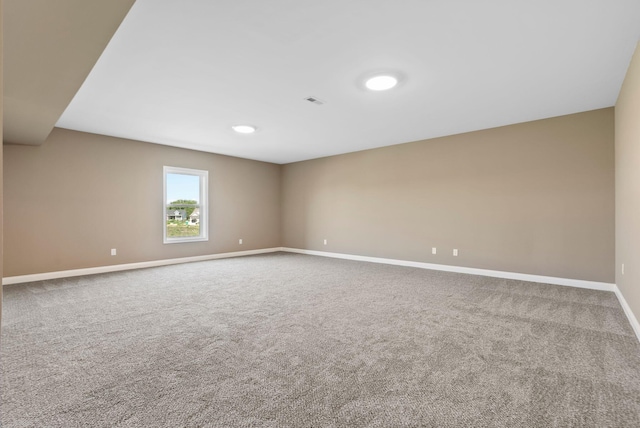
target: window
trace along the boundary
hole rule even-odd
[[[178,243],[208,240],[208,203],[207,199],[208,193],[208,171],[174,167],[164,166],[163,170],[164,178],[163,235],[164,243]]]

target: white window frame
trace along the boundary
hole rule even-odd
[[[180,243],[208,241],[208,214],[209,210],[208,201],[208,171],[177,167],[167,166],[163,166],[163,215],[162,219],[163,231],[163,244]],[[200,216],[199,220],[200,230],[200,235],[192,237],[181,237],[173,238],[167,237],[167,208],[168,204],[167,197],[167,174],[178,174],[199,176],[199,191],[200,189],[199,202],[200,206],[199,208]]]

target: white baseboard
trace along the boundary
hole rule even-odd
[[[614,292],[618,299],[634,331],[638,340],[640,341],[640,323],[632,311],[616,284],[545,276],[500,271],[445,265],[434,264],[419,262],[363,256],[292,248],[282,247],[281,251],[296,253],[344,259],[413,267],[435,270],[469,274],[542,283]]]
[[[620,299],[621,295],[615,284],[572,279],[526,274],[438,264],[346,254],[284,247],[271,248],[234,252],[170,259],[86,268],[7,277],[2,278],[3,285],[79,276],[176,264],[243,256],[282,251],[327,257],[411,267],[494,277],[560,285],[615,292]],[[625,309],[630,311],[626,305]]]
[[[283,247],[282,251],[312,255],[352,260],[387,264],[420,268],[485,276],[542,283],[575,287],[614,292],[615,288],[615,284],[611,283],[598,282],[565,278],[554,277],[508,272],[438,264],[392,259],[337,253]]]
[[[639,341],[640,341],[640,324],[638,320],[633,313],[631,309],[623,295],[616,284],[614,288],[615,293],[629,321]]]
[[[616,284],[581,280],[517,273],[420,262],[337,253],[282,247],[269,248],[171,259],[87,268],[25,275],[2,278],[2,284],[4,285],[71,277],[169,265],[259,254],[281,251],[335,258],[420,268],[485,276],[575,287],[614,292],[618,299],[639,341],[640,341],[640,324]]]
[[[70,277],[120,271],[161,266],[184,263],[250,255],[282,251],[281,246],[272,248],[242,251],[180,258],[159,260],[144,262],[104,266],[52,272],[6,277],[2,279],[2,284],[6,285]]]

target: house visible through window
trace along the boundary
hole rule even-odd
[[[208,240],[208,220],[207,216],[208,210],[207,197],[208,171],[164,166],[164,206],[163,211],[164,221],[164,243],[175,243]]]

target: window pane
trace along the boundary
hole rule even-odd
[[[166,238],[172,238],[197,237],[201,235],[200,226],[200,177],[195,175],[171,173],[167,173],[166,178],[166,199],[167,203],[166,210]]]
[[[200,236],[200,223],[196,212],[195,214],[186,214],[184,208],[169,207],[167,210],[167,238],[196,237]]]
[[[174,173],[167,173],[166,180],[167,202],[171,203],[175,201],[193,201],[190,203],[199,204],[200,191],[199,187],[200,177],[195,175],[180,174]]]

